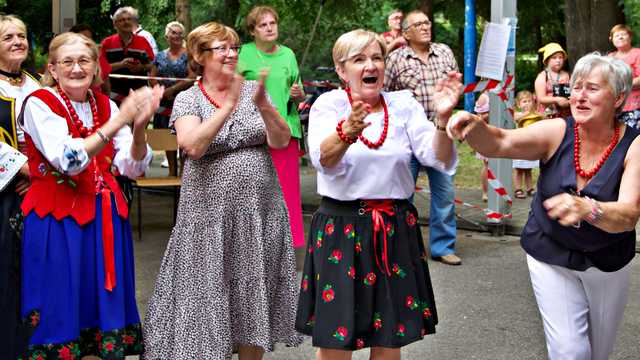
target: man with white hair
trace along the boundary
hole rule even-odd
[[[134,28],[133,33],[140,36],[144,37],[148,42],[152,49],[155,56],[158,52],[158,47],[156,42],[152,34],[148,31],[143,29],[139,22],[139,14],[136,8],[131,8],[133,13],[131,13],[133,20],[134,24]]]
[[[137,11],[131,7],[123,7],[116,10],[112,17],[113,24],[117,33],[106,38],[102,41],[100,51],[100,62],[102,65],[102,69],[106,74],[135,75],[147,75],[153,65],[154,53],[149,43],[144,37],[134,34],[134,30],[136,26]],[[120,78],[110,78],[111,88],[111,98],[117,103],[128,94],[131,89],[135,89],[147,85],[147,80]]]

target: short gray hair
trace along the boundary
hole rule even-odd
[[[590,73],[596,69],[600,69],[603,77],[608,83],[613,93],[616,100],[620,94],[624,94],[624,102],[615,110],[620,111],[623,107],[632,89],[632,73],[630,67],[623,61],[614,57],[604,56],[597,52],[593,52],[582,57],[577,61],[570,79],[570,85],[572,89],[576,81],[586,78]]]
[[[424,11],[420,10],[413,10],[406,14],[405,13],[402,23],[402,31],[404,32],[408,30],[409,28],[408,18],[411,16],[418,14],[421,14],[427,16],[428,19],[428,16]]]
[[[115,21],[121,16],[126,13],[130,15],[136,22],[139,21],[139,15],[138,10],[130,6],[124,6],[126,7],[121,7],[117,9],[111,17],[113,21]]]

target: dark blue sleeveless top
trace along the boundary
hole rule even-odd
[[[564,138],[554,155],[546,163],[541,164],[538,182],[538,190],[532,202],[528,220],[521,237],[521,245],[528,254],[538,260],[549,264],[561,266],[580,271],[593,267],[608,272],[617,271],[626,265],[635,256],[635,231],[616,233],[608,233],[584,221],[579,228],[561,226],[557,220],[551,220],[542,204],[547,199],[560,193],[576,193],[576,175],[574,165],[573,145],[574,121],[570,116],[566,120],[566,130]],[[640,134],[640,130],[627,126],[624,135],[602,167],[579,194],[604,202],[617,200],[627,151],[634,139]]]

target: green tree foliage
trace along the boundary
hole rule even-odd
[[[302,73],[305,78],[321,76],[313,71],[317,66],[332,66],[331,51],[334,42],[340,34],[358,27],[380,32],[385,32],[387,15],[393,9],[398,8],[406,12],[428,5],[434,12],[434,41],[446,43],[451,46],[460,64],[462,64],[462,54],[464,15],[464,0],[324,0],[324,8]],[[193,27],[208,21],[220,21],[237,29],[243,41],[252,41],[244,27],[244,18],[253,6],[260,4],[272,5],[280,14],[280,40],[295,51],[300,61],[311,36],[311,31],[321,0],[191,0],[191,16]],[[518,58],[518,83],[527,82],[541,68],[541,64],[530,60],[537,55],[537,49],[548,42],[555,41],[566,47],[564,20],[564,1],[550,0],[518,0],[518,14],[517,53],[527,59]],[[93,27],[98,41],[114,32],[110,16],[118,7],[130,5],[139,9],[143,27],[153,33],[161,48],[167,47],[164,38],[164,26],[175,19],[175,0],[78,0],[79,12],[76,20],[80,23],[86,23]],[[51,30],[51,0],[0,0],[0,10],[20,15],[27,24],[36,44],[42,47],[46,44],[47,35]],[[608,0],[617,1],[625,8],[626,22],[635,29],[640,27],[640,0]],[[476,0],[478,39],[479,44],[484,23],[490,19],[490,0]],[[634,40],[638,44],[638,35]]]

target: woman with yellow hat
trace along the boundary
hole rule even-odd
[[[616,51],[610,52],[608,55],[622,60],[631,67],[633,79],[633,87],[630,94],[620,115],[620,119],[632,127],[640,128],[640,49],[632,47],[632,42],[633,34],[631,30],[628,26],[622,24],[618,24],[611,29],[609,39],[616,49]]]
[[[564,117],[570,115],[569,102],[569,87],[568,87],[570,75],[567,71],[563,70],[564,65],[567,58],[567,54],[559,44],[552,42],[539,49],[539,53],[543,53],[543,64],[546,68],[539,73],[534,83],[536,96],[539,103],[538,112],[544,114],[546,118]]]

